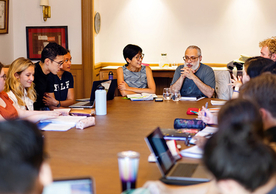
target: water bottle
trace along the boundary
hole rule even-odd
[[[113,72],[111,70],[108,74],[108,79],[111,80],[113,79]]]
[[[162,53],[161,56],[160,60],[159,61],[159,67],[162,68],[169,65],[168,59],[167,58],[167,54],[166,53]]]
[[[97,90],[95,92],[95,105],[96,115],[106,115],[107,113],[107,101],[106,97],[107,97],[105,88],[101,85],[100,84],[97,88]]]

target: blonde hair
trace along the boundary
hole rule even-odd
[[[267,39],[263,41],[259,42],[259,47],[262,47],[260,48],[267,46],[269,50],[270,54],[271,57],[272,54],[276,54],[276,36],[274,36],[272,37]]]
[[[25,70],[30,67],[32,66],[34,67],[35,66],[32,62],[31,60],[21,57],[12,62],[12,63],[9,68],[7,76],[7,79],[5,83],[5,91],[7,92],[12,91],[16,97],[20,106],[24,106],[26,105],[24,101],[22,99],[24,96],[24,89],[26,89],[27,94],[27,98],[28,96],[34,103],[36,100],[36,93],[34,89],[34,83],[31,84],[31,87],[28,88],[24,88],[19,79],[15,77],[16,72],[19,75]]]

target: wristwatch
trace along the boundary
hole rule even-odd
[[[58,107],[62,106],[61,105],[60,100],[57,106]]]

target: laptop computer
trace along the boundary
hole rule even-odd
[[[45,187],[44,186],[43,193],[41,194],[66,194],[70,193],[87,194],[95,194],[94,184],[93,183],[93,179],[89,177],[84,177],[86,178],[65,179],[55,180],[49,185]]]
[[[152,132],[152,133],[148,135],[145,139],[149,148],[156,158],[156,162],[163,177],[162,177],[161,181],[172,184],[176,183],[180,185],[182,180],[183,184],[188,183],[192,184],[206,182],[210,181],[210,176],[209,178],[204,167],[202,164],[194,163],[189,163],[177,162],[174,158],[167,145],[163,135],[159,127]]]
[[[117,86],[117,79],[112,79],[114,80],[106,80],[94,81],[92,87],[91,92],[90,99],[87,103],[87,101],[83,102],[78,102],[68,107],[73,108],[92,108],[94,107],[95,97],[95,92],[98,86],[101,84],[104,86],[107,91],[107,100],[111,100],[114,99],[115,90]]]

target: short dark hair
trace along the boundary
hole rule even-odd
[[[63,56],[63,55],[67,54],[67,52],[65,48],[64,48],[60,45],[54,42],[50,42],[42,51],[41,56],[41,60],[44,64],[45,59],[48,58],[52,60],[53,60],[59,55]]]
[[[249,99],[257,103],[260,108],[263,108],[270,112],[275,119],[276,117],[276,111],[275,107],[276,101],[276,75],[274,74],[263,74],[259,76],[252,79],[251,79],[240,88],[240,91],[239,98],[242,98]]]
[[[123,52],[124,59],[125,59],[128,65],[128,63],[126,59],[128,58],[128,59],[132,60],[133,57],[139,53],[142,53],[142,49],[139,46],[131,44],[128,44],[128,45],[124,47]]]
[[[245,122],[252,123],[253,125],[252,130],[261,137],[264,138],[263,124],[261,115],[259,110],[259,106],[254,102],[246,99],[242,99],[240,98],[238,99],[232,99],[226,102],[221,108],[218,114],[218,127],[223,130],[224,128],[228,128],[229,125]]]
[[[260,138],[256,135],[252,129],[253,125],[247,121],[243,123],[238,123],[231,125],[227,128],[223,129],[219,129],[217,133],[207,141],[204,148],[203,161],[208,170],[214,175],[217,181],[221,180],[230,179],[237,181],[240,184],[246,189],[252,192],[256,190],[259,187],[267,183],[275,173],[276,169],[276,154],[272,148],[264,144]]]
[[[244,67],[246,68],[246,72],[249,77],[252,78],[259,76],[262,72],[263,69],[268,66],[272,64],[273,64],[273,60],[266,58],[258,56],[257,57],[253,57],[249,58],[245,61]]]
[[[43,161],[44,155],[44,142],[43,137],[36,125],[28,121],[20,120],[14,120],[8,121],[0,122],[0,170],[0,193],[29,193],[33,190]]]
[[[273,63],[265,67],[264,68],[262,71],[262,73],[269,73],[276,74],[276,62]]]

